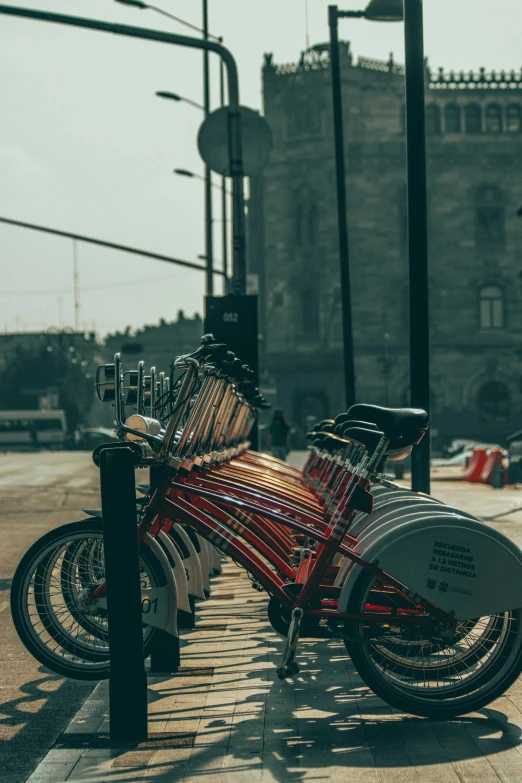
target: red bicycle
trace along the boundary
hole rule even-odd
[[[302,473],[271,457],[249,451],[248,434],[263,400],[253,385],[250,372],[223,347],[208,342],[191,355],[175,359],[169,378],[151,379],[147,404],[146,387],[134,374],[124,374],[119,357],[99,374],[99,388],[112,386],[121,434],[139,447],[143,465],[153,465],[152,484],[140,509],[138,529],[144,548],[146,583],[161,586],[161,572],[151,555],[151,542],[172,534],[176,526],[199,535],[248,571],[256,587],[269,593],[268,614],[274,629],[286,638],[283,659],[277,673],[281,680],[300,671],[295,659],[299,637],[341,638],[363,680],[385,701],[405,711],[428,716],[449,717],[480,708],[504,692],[522,670],[521,583],[522,553],[504,536],[469,517],[426,504],[418,511],[372,519],[373,491],[380,485],[393,492],[400,489],[377,471],[383,457],[404,458],[424,434],[429,423],[424,411],[358,405],[312,434],[313,445]],[[105,587],[99,542],[83,544],[83,553],[98,565],[84,570],[81,604],[72,589],[66,611],[76,610],[74,635],[59,619],[54,621],[64,637],[82,641],[75,664],[79,670],[106,633],[103,615]],[[23,612],[39,567],[43,584],[49,582],[49,546],[40,557],[36,548],[15,577],[15,620],[21,638],[40,654],[45,642],[36,650],[34,624]],[[364,514],[366,521],[361,535],[350,535],[355,519]],[[137,404],[138,413],[125,419],[125,401]],[[38,609],[38,623],[49,610],[49,601]],[[78,556],[75,543],[72,572],[76,580]],[[55,572],[68,571],[62,563]]]

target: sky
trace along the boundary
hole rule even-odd
[[[202,112],[188,104],[159,100],[153,93],[166,89],[202,103],[202,53],[196,51],[34,21],[2,16],[0,24],[0,215],[136,247],[195,262],[204,252],[204,183],[172,174],[174,167],[204,173],[196,142]],[[119,252],[79,243],[80,328],[100,334],[175,319],[180,308],[189,316],[203,310],[204,274]],[[262,109],[261,70],[264,52],[273,52],[275,64],[296,62],[308,39],[312,44],[328,40],[327,0],[209,0],[209,31],[222,37],[238,62],[241,104]],[[74,322],[73,241],[0,224],[0,332],[72,327]],[[434,69],[519,69],[521,65],[522,1],[513,0],[424,0],[425,53]],[[28,7],[191,35],[189,30],[151,11],[127,7],[110,0],[27,0]],[[351,42],[354,55],[386,60],[392,51],[397,62],[404,62],[403,24],[340,20],[340,37]],[[199,27],[201,23],[200,0],[155,0],[164,9]],[[217,59],[211,57],[213,109],[219,105]],[[215,221],[215,258],[220,262],[221,222]],[[367,4],[347,0],[340,7],[354,10]],[[215,217],[219,219],[219,191],[215,190]]]

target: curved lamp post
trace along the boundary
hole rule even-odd
[[[118,35],[214,52],[220,57],[226,66],[229,98],[228,113],[228,140],[231,176],[233,188],[233,293],[244,294],[246,290],[245,229],[243,182],[243,168],[241,138],[241,120],[239,110],[239,91],[237,65],[231,52],[222,45],[211,40],[204,40],[161,31],[112,23],[86,18],[29,9],[0,4],[0,15],[7,15],[100,31]],[[136,0],[125,0],[125,4],[147,9],[147,5]]]

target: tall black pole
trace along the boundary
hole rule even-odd
[[[207,164],[205,167],[205,210],[206,264],[206,291],[207,295],[213,295],[213,232],[212,209],[212,193],[211,170]],[[205,118],[207,118],[209,113],[210,107],[209,63],[209,54],[208,50],[204,50],[203,56],[204,108]],[[208,4],[207,0],[203,0],[203,36],[204,40],[208,40]]]
[[[110,738],[114,741],[142,741],[147,739],[147,679],[144,662],[138,533],[136,521],[135,460],[131,448],[108,448],[102,450],[100,456],[100,476],[105,562],[107,612],[109,639],[110,671],[109,684]]]
[[[228,294],[228,237],[227,214],[227,198],[226,177],[221,177],[221,202],[222,224],[222,269],[224,276],[224,287],[223,285],[224,294]],[[222,61],[220,61],[220,101],[221,107],[225,106],[225,86],[224,69]],[[220,43],[223,40],[220,36]]]
[[[406,76],[406,111],[408,236],[410,333],[410,393],[412,406],[430,411],[429,300],[428,285],[427,208],[425,121],[425,103],[424,99],[425,81],[423,42],[423,23],[422,0],[404,0],[405,52]],[[412,451],[412,490],[430,493],[430,440],[427,434]]]
[[[329,6],[330,48],[330,63],[332,90],[334,137],[337,198],[338,230],[342,307],[344,372],[346,408],[348,408],[355,403],[355,381],[351,303],[348,232],[346,197],[344,147],[343,120],[338,38],[337,28],[338,14],[338,6]]]

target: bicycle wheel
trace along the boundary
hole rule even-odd
[[[84,680],[108,678],[109,665],[108,628],[106,610],[87,600],[90,593],[104,578],[102,520],[89,519],[65,525],[46,534],[31,546],[16,569],[11,588],[11,608],[14,624],[21,641],[36,659],[59,675]],[[141,588],[158,587],[165,584],[165,577],[161,566],[151,551],[144,545],[140,545]],[[144,653],[146,658],[155,629],[144,625]]]
[[[361,678],[383,700],[402,711],[427,717],[446,719],[480,709],[505,692],[522,670],[522,612],[516,609],[458,624],[455,632],[445,635],[437,629],[436,625],[414,629],[394,623],[392,616],[380,635],[374,641],[375,628],[372,624],[354,620],[344,625],[348,635],[361,639],[361,643],[345,641],[346,648]],[[354,585],[344,611],[352,613],[379,611],[379,597],[384,585],[370,572],[362,571]]]

